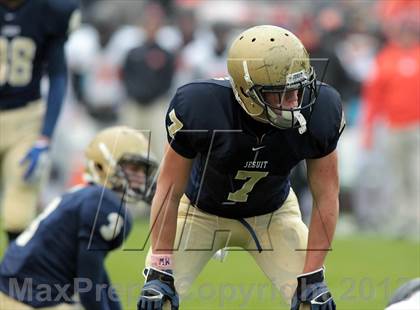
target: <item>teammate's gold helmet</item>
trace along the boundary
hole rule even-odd
[[[157,162],[149,150],[149,144],[147,139],[141,132],[125,126],[115,126],[103,130],[97,134],[88,146],[85,152],[87,163],[85,177],[87,181],[99,184],[118,192],[124,193],[126,200],[131,201],[144,199],[150,186],[157,169]],[[126,163],[143,169],[146,176],[145,183],[139,187],[132,187],[126,174],[123,167]]]
[[[301,41],[292,33],[284,28],[268,25],[263,25],[247,29],[236,38],[230,48],[228,56],[227,65],[233,90],[236,98],[248,115],[256,119],[282,129],[291,128],[306,128],[306,121],[301,113],[302,109],[310,108],[315,102],[317,95],[315,73],[310,63],[309,56]],[[299,103],[298,107],[288,109],[270,106],[264,99],[264,92],[283,94],[293,90],[299,90]],[[305,94],[306,99],[302,100],[305,90],[310,91]]]

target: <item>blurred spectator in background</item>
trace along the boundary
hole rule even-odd
[[[172,87],[173,90],[182,85],[198,78],[196,68],[201,59],[204,54],[208,53],[209,46],[209,42],[211,39],[211,35],[208,29],[204,28],[202,24],[198,23],[195,11],[189,8],[178,8],[175,20],[175,27],[179,30],[180,40],[176,54],[176,71]]]
[[[308,13],[302,17],[301,21],[296,24],[297,35],[306,47],[311,59],[311,64],[315,70],[317,79],[330,85],[338,90],[343,100],[345,109],[349,101],[358,96],[359,90],[359,86],[358,82],[351,78],[347,71],[343,66],[337,54],[336,46],[330,43],[335,42],[337,34],[342,31],[344,21],[338,8],[325,7],[321,9],[317,18]],[[309,221],[313,204],[311,193],[306,180],[306,166],[304,162],[300,162],[295,168],[292,173],[292,182],[300,203],[301,212],[305,223]],[[341,203],[341,210],[349,207],[349,203]],[[340,196],[343,197],[347,192],[341,191]]]
[[[386,222],[376,223],[382,227],[385,232],[397,237],[408,236],[419,238],[420,228],[420,195],[418,190],[420,186],[420,70],[420,1],[402,1],[398,2],[380,3],[382,11],[384,31],[388,41],[376,57],[374,69],[363,87],[363,145],[366,150],[381,148],[380,154],[384,161],[384,170],[377,172],[381,180],[380,186],[388,186],[387,199],[389,205],[382,205],[378,211],[381,219]],[[378,126],[383,126],[386,137],[378,136],[377,131]]]
[[[227,50],[230,37],[231,26],[229,23],[221,21],[216,21],[210,26],[211,30],[211,37],[208,41],[208,48],[199,55],[198,56],[192,70],[195,79],[207,77],[224,77],[228,75],[226,66]]]
[[[197,22],[194,10],[185,8],[178,8],[176,15],[176,25],[180,32],[181,37],[180,48],[182,48],[186,46],[193,41],[195,36],[194,34],[197,29]]]
[[[169,50],[164,48],[160,43],[158,37],[159,30],[163,28],[165,21],[165,13],[162,7],[157,3],[152,2],[145,5],[142,14],[142,25],[145,33],[144,42],[139,46],[129,51],[123,65],[122,72],[123,81],[125,89],[130,99],[125,105],[124,110],[123,122],[137,129],[150,130],[150,147],[160,160],[163,155],[166,136],[165,131],[164,119],[169,100],[167,93],[171,86],[173,76],[175,68],[175,55]]]
[[[118,116],[118,106],[124,93],[120,84],[119,77],[117,53],[113,48],[111,44],[112,35],[117,28],[119,21],[115,14],[116,4],[112,1],[99,1],[92,4],[90,11],[92,25],[85,25],[71,37],[68,47],[69,60],[72,71],[72,80],[77,98],[86,108],[88,112],[95,121],[99,123],[99,127],[114,123]]]
[[[82,179],[85,164],[83,153],[84,147],[99,130],[117,122],[121,108],[121,103],[125,101],[126,95],[121,83],[121,64],[128,50],[137,45],[141,41],[137,32],[133,33],[126,23],[128,22],[126,10],[138,15],[144,3],[138,1],[105,1],[92,0],[83,2],[83,26],[71,35],[66,46],[66,51],[71,79],[71,91],[67,99],[68,103],[64,108],[62,123],[57,130],[58,151],[52,154],[54,161],[52,179],[47,190],[43,196],[45,202],[58,194],[64,189],[79,183]]]
[[[297,35],[306,47],[311,58],[311,63],[314,68],[317,75],[317,79],[330,85],[337,89],[340,93],[345,104],[358,90],[356,81],[354,81],[343,67],[336,53],[335,46],[331,44],[332,29],[321,29],[319,23],[313,22],[313,16],[308,15],[302,18],[302,21],[298,27]],[[337,9],[336,12],[337,18],[341,18]],[[327,11],[333,11],[330,7]]]

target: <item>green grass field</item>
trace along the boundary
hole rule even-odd
[[[332,252],[329,253],[327,263],[327,281],[336,301],[339,310],[348,309],[383,309],[395,289],[408,280],[420,276],[420,248],[419,243],[397,240],[390,240],[376,236],[364,235],[354,235],[335,238]],[[212,259],[197,280],[187,297],[182,304],[182,310],[212,310],[219,309],[274,310],[289,309],[280,295],[263,274],[250,256],[245,252],[234,251],[230,252],[224,263]],[[146,242],[148,230],[148,223],[143,220],[136,221],[132,233],[122,249],[118,249],[110,254],[106,262],[112,281],[118,292],[125,310],[134,310],[139,293],[144,280],[141,274],[148,246]],[[0,248],[6,243],[1,243]]]
[[[333,250],[329,254],[327,264],[327,282],[335,298],[338,309],[383,309],[394,290],[409,279],[420,276],[420,245],[414,242],[390,240],[375,236],[363,235],[355,235],[343,237],[337,237],[333,245]],[[225,262],[221,263],[212,259],[197,280],[189,294],[182,304],[182,310],[227,309],[270,310],[289,309],[283,300],[250,257],[244,252],[230,252]],[[107,265],[113,282],[119,293],[125,309],[131,310],[135,308],[136,301],[143,281],[142,271],[146,251],[132,250],[127,249],[138,249],[144,246],[146,240],[148,226],[146,222],[138,221],[123,249],[117,251],[111,254],[107,261]]]

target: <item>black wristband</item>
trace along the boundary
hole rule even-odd
[[[168,285],[172,288],[174,288],[174,277],[169,273],[173,272],[170,270],[166,270],[163,272],[153,268],[149,268],[148,270],[146,282],[148,282],[154,280],[158,280]]]
[[[297,279],[298,281],[298,285],[305,284],[307,285],[310,284],[318,283],[324,281],[324,270],[322,269],[317,272],[306,275],[299,276]]]

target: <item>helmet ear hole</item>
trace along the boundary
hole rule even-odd
[[[97,163],[95,163],[95,166],[98,170],[103,171],[103,168],[101,164]]]
[[[242,86],[240,88],[241,92],[245,97],[249,97],[249,96],[244,90]]]

